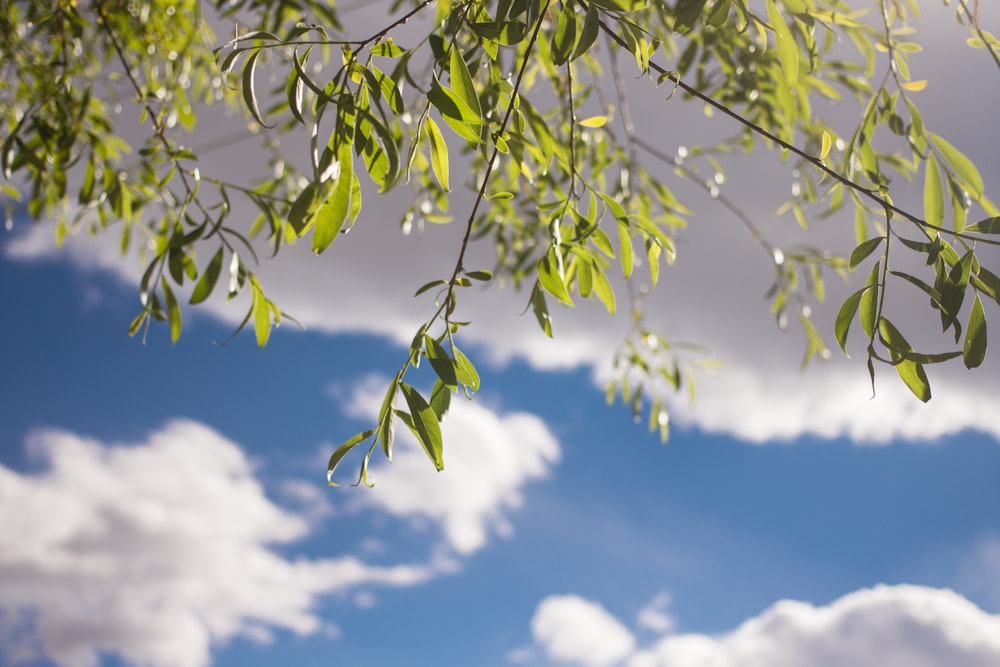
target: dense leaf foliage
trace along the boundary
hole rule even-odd
[[[123,252],[140,237],[145,271],[140,282],[141,310],[128,331],[133,335],[164,319],[174,342],[182,331],[181,287],[195,305],[222,289],[251,293],[246,318],[262,347],[284,315],[255,274],[257,236],[278,253],[288,243],[305,242],[322,254],[365,215],[361,195],[407,185],[416,193],[401,227],[452,220],[448,195],[457,184],[455,164],[474,175],[474,205],[458,213],[454,268],[415,292],[435,299],[402,364],[390,383],[375,425],[343,443],[330,458],[329,475],[354,447],[368,442],[359,480],[366,485],[369,459],[378,446],[391,458],[396,424],[409,428],[438,470],[444,465],[440,425],[454,393],[472,397],[481,380],[457,342],[466,323],[454,319],[463,289],[477,282],[504,281],[522,289],[543,333],[554,335],[553,305],[596,299],[613,315],[623,305],[613,286],[616,273],[628,280],[632,331],[617,352],[609,401],[620,395],[638,417],[648,403],[650,429],[669,434],[662,392],[694,387],[694,368],[715,364],[696,348],[679,346],[644,325],[642,297],[676,256],[676,236],[692,214],[652,166],[701,186],[747,226],[775,268],[770,305],[781,327],[796,319],[807,337],[806,361],[831,354],[810,314],[829,274],[865,269],[869,279],[841,305],[833,334],[844,352],[855,321],[865,339],[872,382],[876,362],[889,365],[921,401],[931,397],[925,366],[960,357],[968,369],[982,365],[987,349],[986,307],[1000,301],[1000,278],[979,261],[978,248],[998,244],[1000,216],[975,165],[922,118],[917,101],[927,82],[910,74],[910,54],[921,50],[907,19],[920,11],[915,0],[488,0],[395,1],[383,29],[359,39],[346,32],[335,7],[311,0],[145,1],[30,0],[13,2],[0,18],[0,163],[5,197],[22,202],[34,220],[55,219],[58,238],[75,229],[119,233]],[[760,147],[779,148],[797,175],[791,199],[781,207],[802,225],[853,207],[857,247],[845,258],[818,248],[779,248],[717,188],[724,180],[721,158]],[[621,61],[649,85],[731,119],[735,134],[716,145],[667,147],[635,130]],[[218,146],[187,146],[201,111],[216,102],[244,108],[272,172],[258,183],[242,183],[198,170],[198,155]],[[885,306],[896,290],[921,289],[957,348],[933,353],[913,349]],[[955,0],[956,20],[968,29],[968,45],[1000,65],[1000,42],[978,22],[978,1]],[[856,124],[846,134],[813,110],[820,100],[857,102]],[[894,176],[923,178],[923,204],[893,201],[888,186]],[[136,106],[145,134],[137,145],[122,138],[119,118],[125,105]],[[465,266],[467,248],[473,243],[492,243],[497,259],[489,269]],[[271,138],[293,132],[309,137],[308,155],[282,155]],[[250,227],[239,228],[229,217],[238,195],[260,214]],[[421,394],[410,377],[424,363],[435,379],[430,394]],[[260,73],[264,64],[282,79],[275,87]],[[222,42],[212,32],[222,26],[234,36]],[[918,273],[900,255],[921,257]]]

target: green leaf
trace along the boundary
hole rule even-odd
[[[271,330],[271,310],[270,305],[265,296],[262,288],[256,277],[251,275],[250,278],[252,301],[251,310],[254,322],[254,327],[257,343],[259,348],[263,348],[267,344]]]
[[[410,420],[404,420],[424,449],[438,471],[444,468],[442,452],[443,445],[438,418],[433,410],[419,392],[406,383],[402,383],[401,388],[408,407]]]
[[[542,291],[540,280],[537,280],[531,293],[530,304],[539,326],[548,337],[552,338],[553,336],[551,317],[548,310],[543,290]]]
[[[889,350],[898,374],[910,391],[924,403],[931,399],[931,392],[928,380],[922,364],[906,357],[914,350],[894,325],[883,316],[879,322],[879,329],[881,337]]]
[[[987,348],[987,328],[984,310],[979,296],[977,293],[968,320],[963,347],[963,360],[967,368],[971,369],[980,366],[985,359]]]
[[[500,23],[494,22],[479,22],[471,24],[472,30],[481,38],[499,43],[508,46],[515,45],[523,40],[528,35],[527,25],[520,21],[505,21]]]
[[[596,264],[596,263],[592,264],[593,284],[594,292],[605,306],[610,315],[614,316],[616,306],[614,292],[603,270]]]
[[[931,154],[928,158],[925,173],[924,196],[924,214],[927,222],[938,227],[943,225],[944,214],[945,210],[943,189],[937,161]]]
[[[350,142],[342,141],[337,151],[340,168],[331,196],[319,206],[314,216],[315,226],[313,233],[313,251],[319,255],[331,245],[341,230],[351,210],[353,189],[353,154]]]
[[[467,357],[456,346],[451,345],[454,353],[456,377],[458,382],[464,385],[473,392],[478,391],[480,386],[480,377],[475,367]]]
[[[258,105],[255,89],[255,70],[258,59],[263,50],[256,50],[250,55],[244,68],[242,80],[243,85],[242,88],[244,101],[248,109],[257,123],[266,128],[270,129],[272,126],[267,125],[262,118]]]
[[[824,130],[822,134],[821,141],[821,148],[820,159],[825,159],[829,153],[832,147],[832,140],[831,136],[828,132]]]
[[[858,245],[851,253],[849,261],[849,267],[852,271],[856,267],[874,252],[877,247],[885,240],[885,237],[876,237],[867,240]]]
[[[869,338],[873,336],[875,327],[875,323],[877,312],[879,289],[878,281],[881,264],[881,259],[872,268],[866,283],[866,291],[862,294],[859,314],[861,323],[864,331]]]
[[[565,2],[557,20],[556,29],[552,37],[551,44],[552,60],[555,65],[560,66],[566,63],[573,53],[576,41],[576,25],[575,2]]]
[[[679,0],[675,9],[675,19],[674,30],[681,33],[687,33],[691,31],[701,15],[706,4],[706,0]]]
[[[579,125],[589,128],[600,128],[607,124],[608,118],[603,115],[596,115],[598,116],[593,116],[577,121]]]
[[[357,434],[337,447],[331,456],[328,463],[328,473],[327,477],[329,486],[340,486],[332,480],[334,472],[341,461],[356,445],[372,436],[377,429],[373,428]]]
[[[420,287],[415,293],[413,297],[419,296],[429,290],[433,288],[438,286],[447,284],[449,281],[442,279],[438,279],[429,282]]]
[[[450,407],[452,392],[439,378],[435,383],[430,396],[429,404],[440,422],[444,419]]]
[[[471,279],[484,282],[487,282],[491,280],[493,275],[491,271],[487,270],[476,270],[472,271],[467,271],[463,272],[465,276],[469,277]]]
[[[438,341],[428,334],[424,334],[424,345],[427,356],[433,369],[440,379],[449,389],[457,390],[456,367],[451,358],[447,353],[444,347]]]
[[[793,36],[780,11],[773,0],[767,0],[768,23],[774,31],[778,60],[789,87],[794,87],[797,81],[799,66],[799,59],[798,48]]]
[[[970,189],[977,200],[983,197],[983,180],[975,166],[967,157],[939,135],[927,132],[935,146],[941,153],[951,168],[966,187]]]
[[[620,255],[620,259],[624,277],[627,278],[631,277],[634,266],[633,249],[630,228],[626,224],[619,222],[618,226]]]
[[[449,71],[452,90],[476,116],[482,124],[483,114],[479,99],[469,70],[460,49],[457,45],[452,47],[450,55],[450,64]]]
[[[431,89],[428,94],[428,99],[434,107],[438,109],[444,119],[455,132],[470,142],[476,144],[482,141],[479,128],[484,122],[455,92],[432,81]]]
[[[998,234],[1000,234],[1000,217],[991,217],[966,226],[962,230],[963,233]]]
[[[587,8],[587,12],[584,21],[582,30],[574,52],[572,58],[574,60],[582,56],[589,50],[596,40],[599,33],[600,25],[600,16],[597,8],[592,2]]]
[[[379,413],[377,430],[378,439],[387,458],[391,461],[393,452],[394,438],[393,408],[403,375],[401,370],[393,379],[386,391]]]
[[[172,344],[175,344],[179,338],[182,327],[182,323],[180,307],[174,294],[168,283],[166,276],[164,276],[161,282],[163,291],[167,315],[168,316],[171,339]]]
[[[895,365],[895,368],[900,377],[913,394],[923,402],[929,401],[931,397],[931,391],[927,377],[922,364],[909,360],[904,360]]]
[[[551,294],[564,303],[570,306],[574,306],[572,299],[558,270],[559,263],[557,253],[559,252],[557,248],[551,248],[547,254],[542,257],[538,264],[538,275],[541,285]]]
[[[850,295],[841,306],[836,319],[835,328],[835,337],[844,352],[849,357],[850,356],[846,348],[846,344],[851,323],[858,311],[861,299],[865,292],[869,290],[869,287],[864,287]]]
[[[432,118],[428,116],[425,121],[425,127],[427,130],[430,142],[431,154],[431,163],[436,178],[444,191],[450,191],[449,176],[449,157],[448,148],[443,136],[437,124]]]
[[[220,274],[224,257],[223,248],[220,247],[211,260],[200,278],[196,284],[189,301],[190,304],[197,304],[206,300],[213,290]]]

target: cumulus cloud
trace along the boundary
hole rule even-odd
[[[620,664],[632,667],[839,667],[846,665],[861,667],[940,667],[946,665],[981,667],[1000,664],[1000,616],[991,615],[951,590],[910,585],[882,586],[855,591],[823,607],[798,601],[782,600],[727,634],[667,634],[648,646],[635,651],[624,639],[632,636],[618,621],[595,603],[573,596],[560,596],[543,599],[531,623],[535,640],[554,658],[582,666]],[[592,655],[605,655],[604,662],[593,662]],[[539,630],[540,618],[547,620],[544,633]]]
[[[318,596],[366,585],[408,586],[424,582],[445,569],[440,563],[375,567],[354,556],[322,559],[286,558],[274,549],[303,539],[310,529],[305,519],[270,502],[256,478],[251,464],[238,446],[211,429],[192,421],[174,420],[139,444],[110,446],[63,431],[36,431],[27,442],[40,470],[24,474],[0,466],[0,593],[0,653],[8,663],[44,656],[64,667],[96,667],[102,652],[114,652],[127,661],[152,667],[203,667],[209,663],[211,646],[240,635],[255,641],[269,641],[275,628],[303,635],[323,630],[336,634],[336,626],[324,625],[313,609]]]
[[[440,525],[449,546],[460,554],[473,553],[484,545],[491,530],[506,536],[512,531],[504,512],[520,507],[523,501],[522,488],[528,481],[545,478],[561,457],[559,443],[540,418],[522,411],[504,414],[490,410],[479,401],[470,403],[456,396],[442,426],[442,433],[446,443],[444,471],[436,472],[425,454],[408,433],[396,432],[399,439],[392,465],[375,465],[371,474],[377,485],[371,492],[359,495],[356,501],[359,506],[376,508],[395,516],[417,521],[430,520]],[[386,381],[370,377],[345,407],[351,414],[374,421],[380,407]]]
[[[602,606],[596,603],[575,595],[559,595],[545,598],[538,606],[531,622],[532,634],[536,642],[542,646],[548,656],[558,661],[593,667],[607,667],[617,663],[629,655],[634,649],[635,639],[631,632]]]

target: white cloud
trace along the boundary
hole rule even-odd
[[[441,526],[448,544],[458,553],[468,554],[483,547],[491,529],[506,537],[512,530],[505,517],[505,511],[519,508],[523,502],[522,489],[528,481],[545,478],[561,457],[559,444],[541,419],[533,415],[520,412],[501,414],[485,407],[481,399],[471,403],[457,395],[442,425],[445,448],[445,469],[437,473],[423,451],[403,429],[397,430],[397,443],[392,464],[374,465],[370,476],[377,484],[370,492],[358,495],[356,501],[360,506],[376,508],[396,516],[418,521],[432,520]],[[374,422],[382,401],[382,393],[388,382],[369,377],[362,389],[344,408],[352,414]]]
[[[671,599],[669,593],[660,592],[638,613],[637,622],[639,627],[657,632],[662,634],[670,632],[676,627],[676,619],[667,612]]]
[[[781,600],[731,632],[718,635],[688,634],[667,634],[648,647],[633,651],[620,640],[605,662],[593,662],[591,656],[598,643],[615,634],[632,637],[622,625],[595,603],[573,596],[545,598],[531,623],[535,639],[553,657],[579,665],[611,664],[624,660],[628,667],[840,667],[847,665],[858,667],[985,667],[1000,664],[1000,616],[990,615],[960,595],[950,590],[910,585],[879,586],[850,593],[828,605],[819,607],[793,600]],[[544,607],[549,622],[547,633],[539,632],[538,625]],[[547,608],[552,600],[560,601],[560,614]],[[558,645],[558,653],[550,649]]]
[[[116,652],[126,661],[153,667],[202,667],[209,663],[210,647],[239,635],[257,641],[269,641],[275,628],[305,635],[325,629],[313,609],[318,596],[366,585],[408,586],[424,582],[442,571],[440,564],[372,566],[353,556],[326,559],[284,558],[271,545],[290,545],[308,534],[308,523],[300,516],[276,506],[265,495],[241,449],[211,429],[190,421],[173,421],[135,446],[109,446],[62,431],[39,431],[29,438],[29,450],[42,466],[39,472],[24,474],[0,467],[0,594],[0,637],[18,638],[17,642],[4,641],[0,654],[10,662],[43,654],[63,667],[95,667],[100,652]]]
[[[633,651],[635,643],[632,633],[602,606],[575,595],[548,596],[539,604],[531,622],[532,633],[535,641],[543,647],[547,655],[555,660],[592,667],[606,667],[619,662]]]

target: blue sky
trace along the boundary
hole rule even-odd
[[[778,332],[762,298],[771,272],[755,246],[721,215],[700,217],[683,236],[681,258],[647,302],[649,321],[677,340],[700,340],[727,363],[718,377],[701,377],[697,402],[673,401],[671,442],[664,447],[621,406],[606,407],[602,386],[610,353],[628,325],[587,306],[555,310],[556,339],[549,342],[521,312],[527,295],[495,290],[470,295],[460,310],[475,322],[459,339],[482,373],[483,389],[471,404],[460,399],[446,421],[445,471],[437,474],[417,446],[404,440],[393,464],[373,467],[374,489],[326,486],[325,461],[338,442],[371,424],[382,396],[430,302],[411,298],[414,286],[439,276],[457,244],[456,227],[434,226],[404,238],[395,223],[407,193],[370,207],[373,216],[319,259],[296,247],[262,266],[260,276],[275,301],[306,324],[306,331],[282,325],[262,352],[246,334],[221,347],[244,312],[217,299],[185,312],[184,336],[172,347],[165,329],[155,327],[145,345],[124,333],[137,311],[138,262],[118,256],[114,234],[52,248],[52,226],[17,223],[0,241],[0,452],[0,664],[62,667],[294,665],[517,665],[779,667],[786,665],[1000,665],[1000,420],[995,352],[975,374],[953,367],[932,371],[935,399],[922,406],[887,372],[882,372],[872,401],[863,361],[835,358],[800,372],[801,339]],[[986,128],[1000,99],[997,87],[982,92],[982,104],[953,106],[962,78],[932,75],[967,54],[958,30],[927,65],[935,93],[924,115],[981,165],[986,182],[997,182],[1000,162],[969,128]],[[790,183],[774,156],[762,155],[729,171],[726,186],[755,215],[768,219]],[[816,315],[825,332],[851,285],[833,283],[828,307]],[[921,297],[899,293],[899,312],[926,308]],[[345,461],[340,479],[350,482],[357,457]],[[474,260],[488,267],[489,248],[473,248]],[[820,237],[843,244],[832,228],[819,228]],[[789,234],[786,221],[768,224],[776,234]]]
[[[409,664],[559,664],[550,651],[559,641],[533,630],[545,599],[551,614],[573,618],[594,603],[634,638],[635,651],[690,633],[723,636],[782,599],[829,605],[845,595],[885,583],[898,598],[904,583],[930,599],[947,587],[966,597],[991,630],[1000,622],[995,553],[1000,535],[997,441],[987,434],[965,432],[926,443],[877,445],[811,437],[761,446],[690,426],[675,428],[670,444],[663,448],[621,408],[607,408],[587,369],[541,372],[522,362],[484,367],[484,387],[471,424],[486,424],[491,416],[527,415],[555,450],[531,443],[541,457],[496,486],[482,514],[469,519],[482,537],[448,533],[448,514],[414,514],[371,500],[397,484],[433,494],[454,470],[435,475],[421,452],[396,464],[426,473],[417,484],[379,466],[373,473],[376,489],[326,488],[322,459],[335,441],[365,426],[356,396],[372,374],[388,374],[404,349],[370,336],[279,330],[266,350],[260,352],[246,335],[221,348],[231,326],[196,315],[178,346],[170,348],[165,331],[154,330],[146,346],[123,335],[136,301],[131,288],[104,274],[83,271],[57,258],[0,263],[0,297],[10,323],[3,333],[2,455],[4,496],[16,478],[27,496],[65,493],[70,506],[88,506],[107,532],[86,541],[88,523],[68,524],[75,537],[58,545],[60,553],[121,565],[118,558],[146,558],[159,541],[181,540],[135,518],[138,542],[116,531],[87,476],[124,472],[107,460],[118,449],[146,450],[155,466],[150,438],[163,437],[170,446],[198,442],[187,464],[211,466],[216,440],[234,443],[246,469],[221,483],[220,493],[239,495],[242,483],[260,484],[248,497],[283,514],[299,531],[275,544],[251,535],[237,546],[315,568],[315,589],[299,583],[305,604],[285,606],[288,619],[302,613],[318,622],[297,634],[279,618],[260,620],[251,607],[234,604],[229,620],[237,630],[206,631],[210,664]],[[420,583],[343,583],[345,577],[322,572],[322,565],[351,555],[369,567],[406,565],[429,571]],[[37,583],[21,593],[20,613],[59,616],[74,600]],[[142,596],[111,579],[83,594],[90,604],[143,605]],[[60,444],[91,439],[95,448],[57,485],[52,478]],[[173,511],[168,490],[138,483],[114,498]],[[185,489],[197,472],[164,459],[162,484]],[[100,665],[123,665],[112,640],[77,641],[100,655]],[[206,586],[196,562],[175,572],[148,574]],[[46,550],[30,561],[4,564],[5,579],[35,564],[43,581]],[[190,601],[181,618],[212,614],[212,600]],[[6,535],[56,548],[27,525]],[[146,631],[166,639],[174,632],[150,611]],[[448,439],[447,460],[479,443]],[[4,502],[5,522],[35,502]],[[475,492],[459,483],[445,501],[461,503]],[[210,554],[220,539],[208,525],[201,547]],[[65,657],[25,664],[87,664],[81,658]],[[242,508],[232,520],[254,524],[253,510]],[[150,664],[207,664],[184,656]],[[523,434],[496,446],[524,448]],[[83,568],[69,579],[89,590]],[[154,650],[137,638],[134,651]],[[39,634],[20,627],[20,639]],[[648,628],[637,620],[645,608]]]

